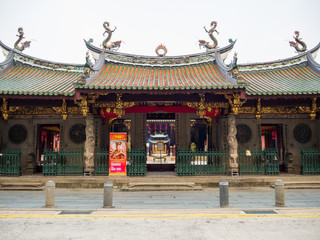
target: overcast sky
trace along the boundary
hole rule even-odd
[[[233,51],[238,52],[239,63],[249,63],[275,60],[296,55],[294,48],[290,47],[288,42],[292,40],[294,31],[299,30],[302,38],[310,50],[320,42],[320,0],[261,0],[229,0],[225,1],[207,0],[103,0],[0,0],[0,40],[5,44],[12,47],[17,39],[17,28],[23,26],[25,34],[25,40],[31,40],[31,47],[23,52],[29,55],[48,60],[69,63],[84,63],[86,50],[83,39],[93,38],[93,44],[100,47],[103,40],[103,22],[108,21],[112,28],[117,27],[110,41],[122,40],[124,42],[118,52],[155,56],[155,49],[161,43],[167,47],[169,56],[189,54],[206,51],[203,49],[199,49],[198,40],[210,41],[209,37],[203,27],[209,28],[210,22],[214,20],[218,22],[217,30],[220,34],[216,36],[220,47],[228,45],[228,38],[238,39]],[[0,62],[5,59],[0,53]],[[320,62],[319,55],[316,60]]]

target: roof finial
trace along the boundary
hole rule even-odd
[[[108,35],[104,41],[103,40],[102,45],[104,49],[117,51],[120,47],[121,45],[121,41],[111,42],[112,43],[108,45],[109,40],[110,41],[112,34],[117,28],[116,26],[112,31],[109,27],[109,22],[105,21],[103,25],[104,29],[105,27],[105,32],[103,34],[104,37],[105,33],[108,33]]]
[[[218,35],[219,33],[216,29],[217,25],[217,23],[216,21],[212,21],[210,25],[211,26],[210,30],[207,30],[205,26],[204,27],[205,31],[209,34],[209,36],[213,42],[213,44],[211,44],[208,42],[204,40],[199,40],[199,48],[204,47],[208,49],[214,49],[218,46],[218,42],[216,38],[213,36],[213,32],[217,32]]]
[[[163,57],[167,54],[168,51],[166,47],[162,44],[160,44],[156,49],[155,51],[158,56]]]
[[[18,30],[18,40],[15,42],[14,47],[16,49],[20,51],[22,51],[26,48],[30,47],[30,45],[31,41],[29,41],[21,42],[24,37],[22,36],[24,36],[24,32],[22,27],[19,27]],[[19,45],[20,41],[22,45],[20,47]]]
[[[290,45],[291,46],[295,48],[297,52],[305,52],[307,50],[307,46],[306,46],[305,42],[301,41],[301,38],[299,38],[300,33],[299,31],[295,31],[294,34],[296,35],[292,37],[295,39],[295,43],[294,41],[289,41]],[[298,46],[300,45],[301,47]]]

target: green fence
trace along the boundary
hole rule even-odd
[[[320,173],[320,149],[311,149],[313,148],[306,149],[302,148],[301,151],[301,163],[302,161],[301,168],[301,174],[304,175],[319,175]]]
[[[130,176],[145,176],[146,174],[146,153],[145,149],[131,149],[131,151],[128,151],[128,158],[127,163],[128,161],[127,170],[127,175]]]
[[[194,175],[227,175],[227,149],[218,149],[216,150],[202,151],[198,151],[194,152],[190,150],[177,150],[177,159],[176,163],[177,175],[181,176]]]
[[[0,176],[20,176],[21,174],[21,165],[20,167],[21,160],[21,149],[4,149],[0,151]]]
[[[43,175],[48,176],[67,175],[71,176],[78,175],[83,175],[83,148],[78,148],[76,149],[45,149],[44,153],[43,166]]]
[[[109,175],[109,149],[98,149],[96,150],[95,161],[95,175],[98,176],[102,176]]]
[[[279,174],[279,155],[277,149],[256,149],[249,148],[245,149],[239,149],[239,175],[275,175]]]

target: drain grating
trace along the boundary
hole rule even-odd
[[[278,214],[278,213],[272,210],[255,210],[257,211],[253,210],[248,210],[250,211],[243,211],[244,213],[249,214]]]
[[[61,215],[72,214],[90,214],[94,211],[61,211],[59,214]]]

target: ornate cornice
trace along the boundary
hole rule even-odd
[[[238,113],[241,114],[255,114],[256,119],[258,120],[260,119],[262,114],[308,114],[311,120],[313,120],[316,118],[316,114],[320,109],[316,104],[317,98],[313,98],[311,106],[299,106],[293,107],[281,106],[267,107],[263,107],[261,103],[261,99],[258,99],[256,107],[243,107],[239,109]]]

